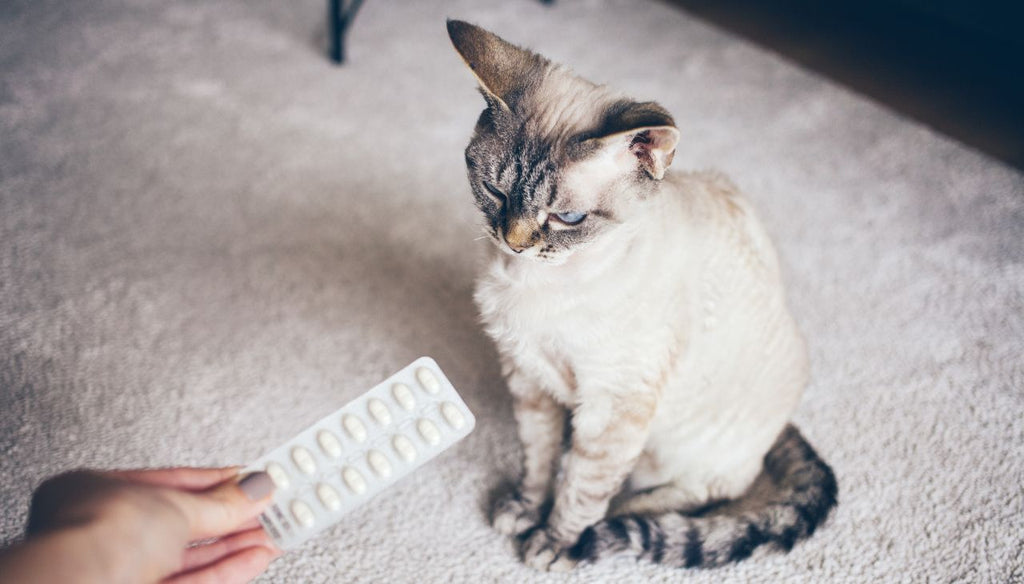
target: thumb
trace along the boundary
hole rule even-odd
[[[256,472],[241,478],[228,480],[205,491],[197,492],[173,491],[173,497],[186,516],[189,527],[189,539],[194,540],[215,537],[231,533],[245,522],[254,518],[268,506],[274,487],[273,481],[266,472]]]

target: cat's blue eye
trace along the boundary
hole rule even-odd
[[[586,213],[572,212],[567,212],[565,213],[556,213],[554,216],[561,222],[567,225],[575,225],[581,223],[585,219],[587,215]]]
[[[504,193],[489,183],[488,182],[484,182],[485,189],[487,190],[489,194],[499,202],[505,202],[507,197]]]

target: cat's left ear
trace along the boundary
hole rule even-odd
[[[660,106],[651,102],[646,103],[633,103],[620,111],[611,112],[607,118],[600,137],[592,139],[598,146],[612,157],[616,164],[622,166],[624,171],[636,169],[638,164],[654,180],[662,180],[666,171],[672,163],[680,134],[670,114]]]
[[[536,76],[548,63],[544,58],[529,51],[516,46],[486,30],[466,22],[448,19],[447,27],[452,43],[467,65],[476,77],[488,103],[509,110],[526,89],[530,79]]]

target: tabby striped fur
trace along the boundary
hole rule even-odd
[[[750,494],[744,500],[709,504],[700,509],[665,513],[652,516],[630,515],[608,518],[585,530],[570,553],[575,559],[591,561],[614,556],[627,556],[676,567],[714,567],[748,558],[761,546],[789,552],[797,541],[811,536],[837,503],[837,484],[832,470],[803,438],[794,426],[789,425],[764,458],[764,472]],[[754,505],[755,492],[761,496]]]

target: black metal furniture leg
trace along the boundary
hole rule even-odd
[[[345,0],[329,0],[328,11],[328,17],[329,55],[332,61],[341,65],[345,59],[345,47],[348,30],[363,0],[352,0],[346,5]]]
[[[364,0],[350,0],[346,6],[345,0],[328,0],[328,20],[329,54],[331,60],[337,64],[342,64],[345,60],[345,49],[348,30]],[[539,0],[544,4],[553,4],[554,0]]]
[[[343,40],[344,30],[341,24],[341,4],[342,0],[329,0],[328,30],[329,40],[329,55],[332,61],[339,64],[343,62],[344,56]]]

